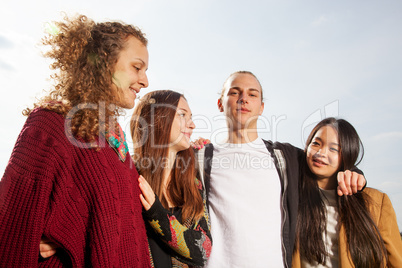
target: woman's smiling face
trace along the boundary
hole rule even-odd
[[[170,150],[177,152],[190,148],[190,138],[195,127],[195,126],[192,120],[192,115],[191,110],[186,100],[182,97],[181,97],[178,104],[176,113],[174,118],[171,130],[170,139]]]
[[[314,136],[309,145],[307,149],[307,163],[311,171],[316,175],[319,180],[327,180],[334,176],[338,170],[340,166],[341,158],[341,149],[338,138],[338,134],[334,128],[330,126],[322,126],[317,132]]]
[[[119,95],[119,103],[116,104],[123,108],[129,109],[133,108],[136,97],[142,88],[148,87],[148,79],[146,73],[148,66],[148,52],[147,47],[136,38],[132,36],[127,39],[124,49],[120,52],[113,76],[113,86]]]

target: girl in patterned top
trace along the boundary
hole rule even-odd
[[[211,237],[205,197],[202,184],[196,177],[194,152],[190,146],[190,137],[195,126],[192,120],[192,114],[187,102],[183,95],[169,90],[160,90],[149,93],[142,97],[133,114],[131,124],[131,128],[134,145],[134,161],[138,170],[141,175],[139,180],[142,193],[140,198],[145,210],[144,217],[148,227],[148,236],[152,257],[155,267],[176,267],[203,266],[206,262],[211,250]]]

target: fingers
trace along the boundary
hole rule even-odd
[[[355,172],[352,172],[348,170],[346,170],[346,171],[338,173],[337,178],[338,182],[338,186],[337,190],[339,196],[346,195],[351,195],[356,193],[363,188],[366,183],[364,176]]]
[[[350,187],[352,191],[353,194],[357,193],[358,185],[357,186],[358,177],[359,173],[358,175],[356,172],[351,172]]]
[[[357,190],[360,191],[361,191],[366,184],[366,180],[364,176],[365,175],[358,174],[356,173],[358,177],[357,182]]]
[[[210,141],[211,140],[207,139],[201,137],[196,140],[192,142],[191,141],[191,146],[195,149],[202,149],[205,145],[210,143]]]
[[[343,193],[339,185],[337,188],[337,192],[339,196],[343,196]]]
[[[59,247],[56,244],[51,242],[47,239],[43,237],[40,242],[40,255],[44,258],[48,258],[52,256],[56,253],[56,249]]]
[[[338,183],[338,195],[342,196],[343,195],[350,195],[352,192],[352,190],[350,186],[350,182],[351,176],[350,171],[347,171],[343,172],[338,172],[337,177]],[[339,193],[340,191],[342,194]]]
[[[140,175],[138,181],[139,179],[139,186],[142,193],[140,196],[140,197],[141,202],[143,206],[147,211],[152,206],[155,201],[155,194],[154,192],[148,183],[143,176]]]
[[[142,194],[140,194],[140,200],[145,210],[148,211],[150,208],[151,207],[149,203],[147,202]]]

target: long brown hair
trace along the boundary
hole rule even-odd
[[[81,138],[87,141],[93,141],[99,133],[100,124],[107,130],[117,122],[117,117],[123,111],[115,105],[118,101],[118,94],[112,87],[112,76],[120,53],[125,47],[127,39],[131,36],[135,37],[146,47],[147,40],[142,32],[134,26],[118,22],[108,22],[96,23],[82,14],[70,19],[66,16],[63,21],[53,23],[50,30],[42,40],[42,44],[50,46],[50,50],[43,55],[54,60],[50,66],[55,72],[51,77],[55,82],[55,86],[47,95],[34,104],[34,108],[40,107],[60,113],[66,116],[71,110],[75,109],[71,119],[71,130],[74,136]],[[23,111],[23,115],[28,115],[34,110],[28,108]],[[106,118],[102,122],[100,118]]]
[[[337,196],[337,203],[339,215],[339,228],[342,224],[345,228],[347,244],[353,262],[356,267],[386,267],[387,261],[387,252],[379,231],[372,218],[368,208],[370,201],[369,196],[363,192],[360,192],[350,196],[345,195],[341,197]],[[325,205],[321,197],[316,177],[310,170],[307,164],[305,156],[302,166],[299,201],[299,210],[297,222],[297,240],[301,255],[310,263],[316,262],[320,264],[324,264],[328,255],[325,244],[323,240],[323,235],[326,231],[326,210]],[[363,146],[359,137],[353,126],[344,119],[326,118],[316,125],[310,134],[306,143],[305,152],[318,130],[324,126],[330,126],[337,132],[339,141],[340,149],[341,164],[338,171],[351,170],[361,162],[363,155]]]
[[[168,154],[170,139],[170,134],[178,103],[180,98],[184,98],[183,94],[168,90],[157,90],[149,93],[142,97],[140,101],[136,107],[131,120],[130,126],[132,137],[134,144],[134,153],[133,157],[138,171],[147,180],[154,191],[160,199],[164,207],[168,209],[168,204],[164,194],[163,176]],[[183,222],[188,219],[198,220],[202,216],[203,210],[203,201],[198,189],[195,179],[195,159],[193,149],[190,148],[177,153],[175,162],[170,176],[170,180],[165,193],[174,206],[182,207],[182,214]]]

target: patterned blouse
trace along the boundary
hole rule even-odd
[[[174,208],[172,212],[164,208],[157,197],[151,208],[143,213],[144,218],[147,224],[149,242],[151,254],[151,260],[153,267],[159,268],[170,267],[203,267],[206,263],[211,251],[212,241],[210,231],[210,226],[209,217],[207,209],[205,192],[202,187],[202,183],[196,178],[197,186],[203,198],[204,208],[204,213],[200,220],[196,221],[187,220],[183,223],[181,217],[181,208]]]

